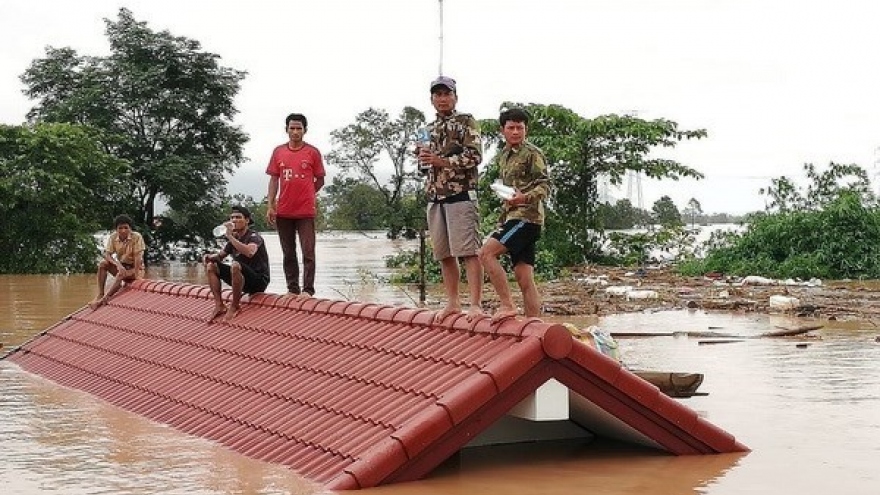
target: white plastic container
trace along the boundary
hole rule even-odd
[[[772,295],[769,299],[769,304],[770,308],[774,309],[785,310],[790,310],[800,306],[800,302],[798,298],[782,295]]]
[[[632,290],[628,292],[627,291],[626,296],[627,300],[642,299],[656,299],[660,296],[656,291],[652,290]]]
[[[605,292],[610,296],[623,296],[633,290],[633,286],[610,286],[605,289]]]
[[[491,184],[490,187],[496,194],[500,198],[504,200],[508,200],[512,198],[515,193],[515,189],[509,186],[504,185],[503,183],[497,180]]]

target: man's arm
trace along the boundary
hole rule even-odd
[[[542,153],[538,152],[533,155],[532,164],[532,176],[530,181],[523,189],[528,202],[536,203],[543,200],[549,196],[549,177],[548,175],[546,161]]]
[[[249,258],[253,257],[256,253],[258,249],[259,245],[254,242],[246,243],[248,244],[242,242],[238,239],[231,232],[226,236],[230,243],[237,252]]]
[[[478,124],[475,118],[467,114],[461,145],[461,150],[456,150],[447,157],[448,166],[452,168],[467,169],[476,167],[482,162],[482,142]]]
[[[202,261],[206,264],[210,262],[219,262],[226,258],[228,255],[227,251],[221,249],[212,254],[205,254]]]
[[[272,175],[269,180],[267,198],[268,202],[267,209],[267,220],[271,226],[275,226],[277,210],[277,197],[278,193],[279,179],[277,175]]]

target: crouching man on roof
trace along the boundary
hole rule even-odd
[[[143,257],[145,249],[145,243],[142,236],[133,230],[133,221],[128,215],[119,215],[114,220],[114,231],[107,239],[105,248],[102,253],[102,258],[98,265],[97,281],[98,295],[88,304],[92,309],[96,309],[107,302],[113,295],[121,289],[124,283],[129,283],[139,278],[143,278],[145,273]],[[113,284],[104,294],[108,274],[115,277]]]
[[[240,310],[240,300],[243,293],[252,294],[264,291],[270,282],[270,269],[267,250],[263,239],[259,233],[249,228],[252,221],[250,211],[245,206],[232,206],[229,221],[225,222],[227,242],[223,249],[213,254],[206,254],[203,260],[205,264],[210,287],[215,301],[215,308],[212,319],[225,314],[225,321],[232,319]],[[228,307],[223,302],[221,291],[221,280],[232,287],[232,299]],[[231,254],[233,263],[227,264],[222,262]]]

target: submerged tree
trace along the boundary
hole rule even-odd
[[[669,196],[665,195],[653,203],[652,210],[655,222],[665,227],[668,226],[682,226],[682,221],[680,212],[673,201]]]
[[[704,259],[696,259],[680,265],[679,269],[683,274],[694,275],[714,271],[732,275],[760,275],[778,278],[880,278],[880,214],[864,169],[855,164],[843,165],[832,162],[827,169],[820,171],[810,164],[804,166],[805,175],[810,181],[804,190],[784,176],[770,180],[772,185],[761,191],[772,198],[765,211],[746,215],[744,231],[716,232],[706,245],[707,253]]]
[[[417,202],[411,200],[417,196],[421,177],[416,172],[413,144],[418,129],[425,125],[425,115],[413,107],[405,107],[396,119],[392,119],[386,111],[371,108],[357,115],[354,123],[331,132],[334,148],[327,156],[328,163],[338,166],[343,172],[365,181],[384,197],[384,211],[373,211],[368,201],[361,205],[346,205],[350,209],[362,208],[365,215],[385,215],[385,223],[392,238],[407,230],[420,229],[424,223],[424,215]],[[371,199],[371,195],[363,194],[359,196],[351,196],[350,199]],[[383,162],[387,167],[391,174],[382,173]]]
[[[177,212],[219,202],[225,193],[226,175],[243,161],[242,148],[248,137],[231,121],[236,112],[233,102],[245,73],[221,66],[218,55],[202,51],[199,41],[174,36],[167,31],[156,32],[134,18],[128,9],[120,9],[117,21],[106,20],[106,34],[110,44],[110,56],[80,56],[71,48],[47,48],[45,58],[35,60],[21,77],[26,87],[25,94],[39,103],[27,114],[31,121],[80,123],[100,129],[108,139],[102,142],[107,152],[129,162],[132,168],[126,184],[138,204],[136,223],[149,226],[156,212],[156,202],[160,197]]]
[[[703,213],[702,207],[699,201],[695,198],[691,198],[688,202],[683,212],[690,220],[691,228],[694,228],[696,221],[697,216],[702,215]]]
[[[0,215],[3,227],[0,232],[0,273],[56,273],[94,271],[98,252],[94,232],[111,227],[114,215],[128,211],[122,179],[129,173],[126,163],[105,153],[101,148],[102,137],[94,129],[68,124],[40,124],[33,126],[0,126]]]

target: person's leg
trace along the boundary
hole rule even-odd
[[[220,264],[212,262],[206,265],[209,286],[214,299],[215,307],[214,311],[212,315],[212,319],[224,314],[227,309],[222,299],[221,286],[221,280],[219,270]]]
[[[447,316],[461,312],[460,298],[458,293],[459,273],[459,266],[456,258],[451,256],[446,216],[442,204],[429,203],[427,211],[427,217],[433,253],[435,260],[440,262],[444,289],[447,298],[447,302],[443,309],[435,313],[434,322],[442,322]]]
[[[116,274],[116,266],[103,259],[98,265],[97,280],[98,293],[94,299],[88,304],[92,309],[96,309],[106,302],[105,293],[105,289],[108,273]]]
[[[514,268],[514,273],[518,284],[522,292],[523,298],[524,316],[529,317],[539,317],[541,305],[539,296],[534,278],[534,271],[533,266],[524,262],[520,262]]]
[[[254,294],[264,292],[268,285],[268,278],[261,275],[245,264],[239,264],[240,266],[244,281],[242,292],[245,294]]]
[[[507,252],[507,248],[497,239],[493,237],[489,237],[479,251],[479,259],[489,278],[490,282],[498,295],[499,301],[499,306],[492,318],[493,322],[499,320],[517,315],[517,309],[513,301],[509,286],[507,279],[507,275],[499,261],[499,257]]]
[[[477,201],[462,201],[455,203],[444,205],[445,216],[448,222],[449,244],[452,257],[464,258],[465,268],[469,294],[469,304],[468,319],[471,320],[476,317],[483,314],[481,302],[482,298],[483,267],[477,255],[482,243],[479,234],[479,215]]]
[[[241,266],[239,262],[234,262],[230,265],[232,296],[231,301],[226,313],[225,320],[227,321],[232,319],[240,310],[240,302],[244,285],[244,275],[243,277]]]
[[[539,317],[541,308],[541,304],[534,277],[534,268],[536,260],[536,244],[541,234],[541,227],[531,223],[521,223],[513,233],[508,244],[511,256],[511,263],[514,267],[514,274],[523,296],[524,316],[529,317]]]
[[[114,281],[103,297],[103,304],[110,300],[123,286],[124,282],[130,282],[136,279],[133,277],[126,279],[120,277],[117,272],[115,275]]]
[[[300,295],[301,290],[299,282],[299,263],[297,255],[297,237],[296,220],[278,217],[276,220],[276,225],[283,255],[282,265],[286,281],[288,293]]]
[[[469,321],[483,314],[482,305],[483,266],[478,256],[469,256],[464,260],[469,292],[469,309],[467,315]]]
[[[440,260],[444,290],[447,298],[447,302],[443,309],[442,309],[435,314],[434,322],[440,322],[450,315],[461,313],[461,303],[459,293],[459,286],[460,268],[456,257],[448,257]]]
[[[316,242],[315,222],[313,218],[301,219],[297,221],[297,231],[299,236],[302,253],[303,263],[303,279],[302,292],[312,297],[315,293],[316,256],[315,258]]]

